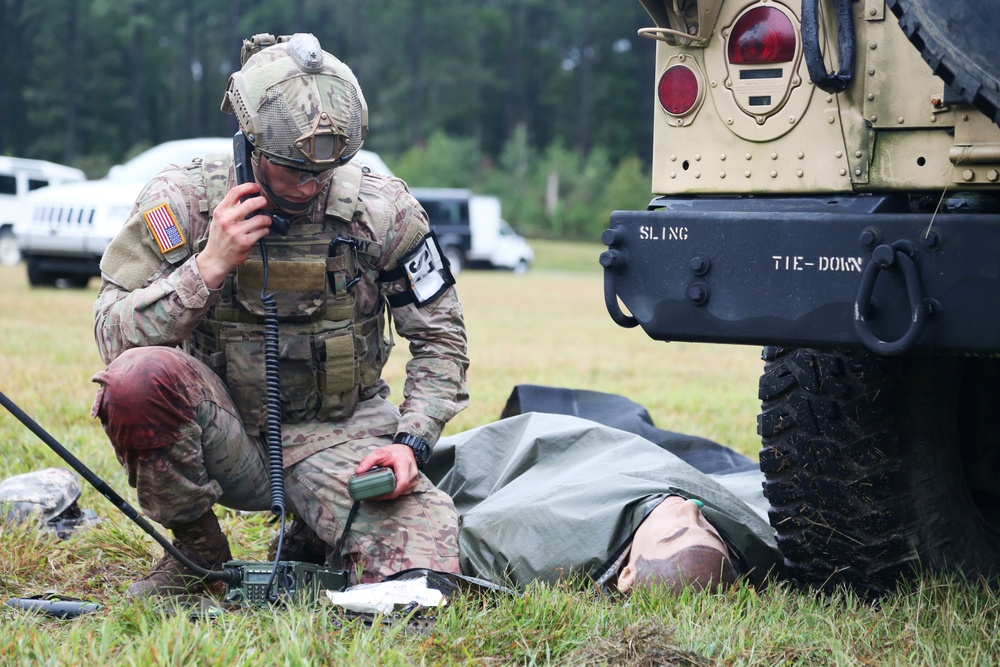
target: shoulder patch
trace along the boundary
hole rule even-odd
[[[168,203],[164,203],[142,214],[157,243],[164,254],[181,247],[187,242]]]

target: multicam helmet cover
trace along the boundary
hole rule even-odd
[[[353,158],[362,145],[368,130],[367,106],[356,78],[347,65],[322,49],[312,34],[298,33],[290,37],[262,34],[245,41],[242,50],[243,67],[231,76],[222,104],[222,111],[234,114],[256,151],[267,156],[270,161],[285,166],[313,171],[324,171],[345,163]]]

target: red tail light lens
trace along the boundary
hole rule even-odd
[[[660,79],[658,86],[658,98],[663,108],[672,115],[683,115],[690,111],[697,102],[699,94],[699,87],[697,78],[690,68],[681,65],[674,65],[666,70]]]
[[[772,7],[756,7],[739,18],[730,35],[728,46],[728,59],[731,64],[757,64],[791,62],[795,55],[797,36],[795,30],[789,18],[779,10]]]

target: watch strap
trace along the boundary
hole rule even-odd
[[[393,444],[403,444],[411,448],[414,453],[415,458],[418,469],[422,470],[429,460],[431,451],[430,446],[427,442],[418,436],[407,434],[397,434],[393,440]]]

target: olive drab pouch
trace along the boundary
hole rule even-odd
[[[297,421],[310,418],[316,413],[319,405],[319,394],[317,390],[317,369],[314,359],[313,336],[292,334],[279,338],[279,365],[281,405],[283,418],[290,421]]]
[[[271,259],[268,263],[267,291],[274,294],[277,305],[277,317],[284,318],[311,319],[323,314],[322,309],[326,301],[326,269],[323,262],[282,260]],[[251,258],[237,269],[234,281],[234,297],[241,307],[250,313],[260,316],[264,315],[261,293],[264,275],[263,264],[260,258]]]
[[[264,425],[266,418],[265,403],[263,399],[266,394],[263,333],[246,340],[224,339],[223,344],[224,357],[223,378],[238,409],[245,424],[258,428]]]
[[[295,423],[309,419],[335,419],[351,414],[358,403],[360,371],[355,356],[355,339],[352,323],[342,330],[314,335],[290,334],[281,337],[279,347],[279,377],[282,417],[284,421]],[[247,340],[229,340],[224,342],[225,360],[225,381],[245,423],[262,427],[266,419],[263,397],[266,396],[266,381],[263,361],[264,341],[262,334]]]
[[[356,343],[353,322],[342,330],[328,333],[317,338],[317,343],[322,347],[318,372],[318,386],[323,398],[316,416],[320,419],[333,419],[353,412],[359,399],[359,390],[360,371],[355,353]]]

